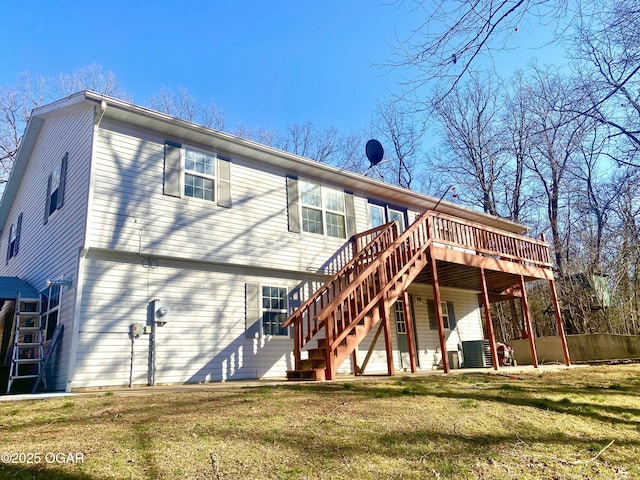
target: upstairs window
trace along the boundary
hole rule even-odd
[[[21,213],[18,217],[15,222],[11,224],[9,231],[7,250],[6,260],[7,264],[9,260],[18,254],[23,214]]]
[[[216,159],[215,155],[190,148],[185,148],[184,151],[185,158],[184,163],[184,195],[188,197],[199,198],[204,200],[215,201],[215,185]]]
[[[405,219],[406,215],[405,211],[383,204],[373,203],[369,203],[369,224],[370,228],[378,227],[388,222],[395,221],[398,223],[400,233],[404,231],[406,227]]]
[[[326,235],[339,238],[346,238],[345,203],[345,195],[343,191],[327,187],[316,183],[305,181],[300,181],[300,200],[302,211],[302,230],[306,232]]]
[[[60,163],[58,163],[48,178],[47,184],[46,203],[44,215],[44,223],[46,224],[49,218],[54,212],[62,207],[64,202],[64,194],[65,190],[68,153],[66,153],[63,157]]]
[[[165,145],[164,174],[164,194],[180,198],[196,198],[214,203],[219,206],[228,208],[232,207],[231,190],[231,160],[222,156],[167,141]]]

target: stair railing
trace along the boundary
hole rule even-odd
[[[335,276],[318,289],[315,293],[283,322],[283,329],[293,323],[294,329],[294,356],[296,364],[296,369],[301,356],[301,349],[322,329],[322,324],[318,322],[318,316],[334,298],[342,292],[350,283],[362,271],[382,252],[386,250],[398,236],[398,229],[395,221],[360,233],[352,237],[354,248],[354,253],[351,260],[338,271]]]
[[[403,283],[403,277],[419,258],[426,262],[426,251],[430,245],[429,212],[425,212],[389,246],[375,257],[364,270],[351,281],[348,286],[333,299],[318,316],[316,321],[325,328],[326,339],[327,379],[335,379],[336,361],[336,349],[365,317],[384,300],[391,304],[404,290],[413,278]],[[402,282],[401,287],[390,298],[386,298],[387,294],[396,286],[397,282]],[[419,270],[413,273],[415,278]]]

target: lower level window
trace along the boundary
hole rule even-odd
[[[282,287],[262,286],[262,318],[263,334],[266,336],[288,336],[288,329],[282,327],[282,323],[286,320],[288,311],[287,298],[287,289]]]
[[[58,324],[61,286],[57,285],[52,285],[42,293],[43,318],[45,322],[45,327],[46,332],[44,340],[47,341],[52,339],[55,330]]]

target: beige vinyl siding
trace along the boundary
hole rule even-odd
[[[192,198],[179,198],[163,195],[164,138],[145,132],[127,130],[123,126],[105,121],[100,129],[96,160],[96,179],[91,244],[96,247],[177,257],[260,267],[309,271],[322,269],[334,253],[348,241],[312,234],[288,232],[287,224],[286,172],[275,170],[248,159],[231,156],[232,208],[222,208],[210,202]]]
[[[85,225],[93,126],[93,109],[87,107],[45,119],[11,210],[5,230],[0,241],[1,260],[0,265],[0,275],[20,277],[38,291],[43,290],[46,279],[73,278],[72,288],[63,288],[59,318],[65,329],[56,360],[54,389],[64,389],[68,364],[67,354],[71,340],[71,325],[76,287],[75,283],[79,248],[83,242]],[[44,224],[47,178],[68,151],[69,155],[66,179],[64,206],[50,215],[48,223]],[[9,226],[22,211],[23,218],[19,253],[5,265]]]
[[[85,281],[78,341],[77,366],[71,388],[105,385],[128,385],[131,362],[131,341],[129,335],[129,325],[134,322],[147,323],[147,306],[150,300],[157,298],[170,303],[171,307],[166,325],[157,328],[155,384],[201,382],[270,377],[284,378],[286,371],[293,366],[293,341],[290,337],[250,338],[245,337],[245,283],[293,288],[301,283],[293,279],[273,277],[256,271],[244,274],[215,267],[196,269],[191,265],[179,262],[162,262],[149,266],[144,260],[103,252],[85,261]],[[149,350],[149,335],[142,335],[134,344],[133,384],[146,384],[148,380]]]
[[[477,292],[447,288],[441,288],[441,295],[442,301],[453,302],[457,326],[454,330],[445,330],[447,351],[457,351],[459,342],[469,340],[478,340],[483,338],[482,326],[477,301]],[[431,285],[413,283],[409,289],[413,299],[412,309],[415,318],[418,353],[420,368],[428,370],[432,368],[434,350],[440,347],[438,331],[430,329],[427,300],[433,300],[433,291]],[[387,369],[384,336],[382,332],[365,371],[367,373],[386,373]],[[400,356],[398,351],[395,319],[391,316],[391,324],[394,366],[398,371],[401,367]],[[361,364],[375,335],[377,325],[358,348],[358,360]]]

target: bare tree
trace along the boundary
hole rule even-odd
[[[413,112],[398,101],[389,101],[385,103],[378,101],[372,124],[373,131],[382,136],[382,143],[386,144],[385,153],[389,157],[390,152],[392,161],[386,165],[392,174],[392,183],[407,188],[411,188],[412,182],[417,174],[418,160],[421,142],[425,131],[424,122],[417,118],[418,114]]]
[[[611,139],[616,141],[620,151],[614,156],[617,163],[640,166],[638,155],[640,148],[640,2],[636,0],[616,0],[618,1],[602,5],[592,12],[583,14],[575,39],[575,44],[578,51],[577,57],[584,72],[581,87],[589,101],[587,107],[574,113],[594,118],[611,129]]]
[[[502,142],[500,128],[498,94],[498,86],[487,79],[483,83],[474,77],[466,83],[452,90],[448,96],[435,103],[435,110],[441,129],[446,154],[440,163],[440,169],[453,179],[453,182],[465,187],[461,195],[462,200],[467,199],[472,205],[480,206],[484,212],[493,215],[498,215],[498,208],[496,198],[496,190],[499,180],[505,172],[507,159],[502,153]]]
[[[504,154],[509,157],[507,172],[501,180],[503,184],[502,189],[504,196],[503,202],[509,214],[509,218],[515,222],[522,222],[523,214],[528,200],[525,181],[525,161],[531,156],[530,134],[532,130],[530,110],[530,99],[524,86],[524,73],[520,70],[512,78],[510,82],[513,88],[504,95],[504,106],[502,110],[501,119],[503,126],[503,138]]]
[[[565,222],[561,217],[561,208],[565,209],[565,215],[569,215],[571,197],[568,187],[567,173],[582,142],[586,131],[592,125],[583,117],[576,117],[568,112],[574,108],[576,100],[571,82],[556,71],[540,68],[534,65],[532,78],[526,90],[530,96],[532,104],[531,117],[534,131],[530,138],[532,147],[531,156],[527,163],[527,167],[536,176],[538,185],[543,189],[546,218],[551,234],[551,240],[554,250],[556,267],[561,277],[565,275],[565,261],[568,253],[566,239],[562,231],[563,222],[565,227],[570,224],[569,219],[565,217]]]
[[[462,79],[473,70],[473,66],[482,57],[491,60],[494,52],[511,48],[511,38],[530,22],[541,23],[552,27],[558,37],[562,36],[567,19],[569,0],[470,0],[455,2],[444,0],[433,1],[417,0],[410,12],[412,16],[422,16],[424,20],[404,38],[399,41],[394,49],[391,65],[407,72],[404,82],[405,96],[409,97],[434,80],[444,84],[439,99],[451,93]]]
[[[0,87],[0,185],[6,183],[14,162],[25,129],[32,110],[37,107],[49,102],[56,100],[62,95],[70,95],[79,91],[87,89],[103,94],[114,95],[127,98],[127,94],[122,90],[111,72],[103,72],[101,66],[94,64],[82,68],[70,75],[61,75],[55,79],[47,79],[41,76],[33,76],[26,72],[22,74],[16,85]]]
[[[104,72],[101,65],[95,63],[82,67],[70,74],[60,74],[56,79],[52,81],[52,91],[55,96],[60,97],[68,96],[83,90],[91,90],[103,94],[129,100],[129,95],[124,91],[116,80],[115,74],[110,71]]]
[[[324,163],[331,163],[332,157],[337,154],[339,146],[339,131],[333,126],[328,127],[323,130],[317,130],[311,122],[306,122],[302,124],[290,124],[285,134],[280,136],[275,136],[275,146],[283,150]]]
[[[179,86],[177,92],[167,88],[163,87],[158,94],[150,98],[149,105],[151,108],[183,120],[196,123],[219,130],[223,130],[225,126],[225,115],[223,110],[218,107],[215,103],[211,103],[208,107],[202,107],[198,102],[197,98],[188,92],[186,88]]]

